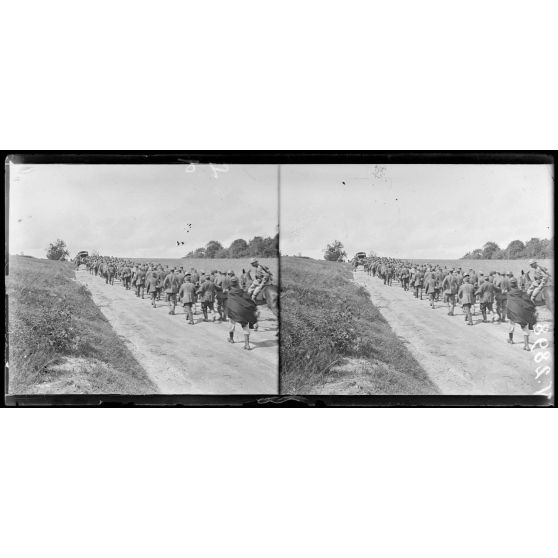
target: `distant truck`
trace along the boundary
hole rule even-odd
[[[362,266],[363,270],[365,265],[367,256],[365,252],[357,252],[354,257],[353,260],[353,265],[355,269],[356,270],[357,270]]]
[[[75,263],[78,268],[80,264],[85,263],[83,260],[89,256],[88,251],[81,251],[76,254],[76,255],[74,259]]]

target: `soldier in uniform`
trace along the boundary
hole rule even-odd
[[[238,278],[236,278],[233,270],[228,270],[226,275],[224,277],[222,282],[223,304],[224,321],[228,320],[227,301],[228,297],[228,293],[231,287],[231,282],[234,277],[238,282]]]
[[[250,263],[255,269],[255,278],[248,290],[248,293],[255,302],[257,296],[268,282],[271,280],[271,273],[268,268],[259,263],[256,258],[252,258]]]
[[[211,279],[208,274],[200,285],[197,293],[201,298],[202,312],[204,317],[204,321],[208,321],[208,310],[211,310],[212,314],[214,312],[215,290],[215,286]],[[213,321],[215,321],[215,317],[213,314]]]
[[[436,280],[433,272],[428,271],[425,277],[424,285],[425,287],[425,292],[429,297],[431,309],[435,309],[435,304],[434,306],[436,295]]]
[[[139,297],[144,298],[145,280],[146,272],[142,265],[138,265],[138,269],[136,273],[135,283],[136,289],[136,296]]]
[[[453,274],[453,268],[444,279],[442,283],[442,288],[444,291],[444,299],[447,303],[449,311],[447,315],[453,316],[456,302],[456,295],[458,291],[458,287],[457,280]],[[451,304],[451,310],[450,307],[450,302]]]
[[[220,271],[216,271],[213,282],[215,286],[217,306],[217,311],[219,315],[219,320],[222,321],[224,320],[224,297],[222,283],[223,285],[223,273]]]
[[[524,350],[530,351],[529,340],[530,331],[533,330],[536,322],[536,309],[534,304],[529,296],[518,288],[518,281],[513,277],[510,281],[510,288],[508,294],[507,315],[509,322],[508,343],[513,344],[513,334],[516,323],[520,326],[524,335]]]
[[[532,269],[530,273],[532,280],[527,292],[533,302],[534,302],[537,296],[550,279],[550,274],[547,269],[539,265],[535,260],[531,259],[529,262],[529,264]]]
[[[467,321],[467,325],[473,325],[471,310],[471,307],[474,302],[475,298],[474,292],[474,288],[469,281],[469,275],[466,273],[463,277],[463,282],[459,288],[458,293],[458,297],[462,305],[463,310],[465,314],[465,321]]]
[[[503,274],[500,281],[500,292],[498,293],[499,297],[499,313],[501,317],[500,321],[506,323],[507,307],[507,300],[508,292],[510,288],[510,279],[511,273],[506,274]]]
[[[410,273],[408,268],[405,266],[403,266],[400,273],[400,278],[402,286],[404,290],[404,291],[408,291]]]
[[[238,277],[232,276],[231,283],[227,301],[227,310],[230,325],[228,342],[234,343],[234,332],[236,323],[239,323],[244,333],[244,350],[252,350],[249,342],[250,332],[250,326],[256,323],[257,319],[256,315],[257,311],[256,305],[252,298],[240,288]]]
[[[192,276],[190,272],[187,272],[185,276],[184,281],[180,287],[179,294],[179,300],[181,300],[185,311],[186,319],[190,325],[194,325],[192,307],[195,302],[196,298],[196,289],[192,281]]]
[[[178,286],[176,277],[174,273],[174,268],[171,268],[169,273],[166,276],[163,283],[163,287],[165,288],[166,298],[170,309],[168,314],[175,315],[176,300],[176,296],[179,289]]]
[[[495,291],[494,284],[490,280],[488,276],[486,276],[479,286],[475,294],[477,296],[479,296],[480,303],[480,307],[483,318],[483,322],[487,322],[487,311],[493,314],[493,309],[494,295]]]
[[[414,285],[414,294],[415,298],[419,298],[419,289],[420,291],[420,300],[422,300],[423,278],[424,275],[422,270],[418,269],[415,273],[413,287]]]
[[[156,308],[156,303],[159,284],[159,278],[158,274],[155,270],[151,269],[147,274],[146,281],[147,290],[150,295],[153,308]]]

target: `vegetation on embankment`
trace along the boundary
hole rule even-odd
[[[435,394],[438,390],[371,301],[367,290],[353,282],[351,268],[348,264],[291,257],[281,257],[281,392],[285,394]]]
[[[135,358],[92,300],[86,287],[75,281],[73,266],[67,262],[25,258],[20,256],[11,256],[9,262],[9,274],[6,278],[8,306],[9,377],[8,394],[48,393],[78,393],[131,394],[156,393],[157,389]]]

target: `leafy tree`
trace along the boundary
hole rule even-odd
[[[214,257],[217,258],[228,258],[229,256],[229,251],[225,248],[221,248],[216,252]]]
[[[483,246],[483,258],[486,259],[491,259],[493,258],[493,254],[500,250],[499,246],[494,242],[490,241]]]
[[[262,249],[259,255],[263,257],[277,257],[277,246],[278,242],[276,242],[276,238],[266,237],[264,240]]]
[[[208,242],[205,249],[205,257],[213,259],[220,250],[223,250],[223,247],[220,242],[212,240],[212,241]]]
[[[347,254],[342,243],[338,240],[334,240],[332,244],[328,244],[324,252],[324,259],[330,261],[343,261]]]
[[[228,253],[229,251],[229,257],[234,258],[246,257],[249,252],[249,247],[247,242],[243,239],[237,239],[232,242],[229,248]]]
[[[50,244],[47,250],[46,255],[48,259],[53,260],[63,260],[67,257],[69,257],[69,251],[67,250],[66,243],[61,239],[57,239],[55,242]]]
[[[542,257],[546,259],[551,259],[554,257],[553,244],[553,239],[547,240],[549,239],[543,239],[541,242],[541,252],[542,250],[541,257]]]
[[[543,247],[541,239],[532,237],[525,245],[525,255],[529,258],[533,258],[540,257],[543,251]]]
[[[261,255],[265,247],[265,242],[263,237],[259,236],[255,236],[249,243],[249,255],[255,257]]]
[[[198,248],[194,251],[193,256],[195,258],[205,258],[206,256],[204,247],[199,247],[201,248]]]
[[[507,258],[512,259],[516,259],[522,257],[525,248],[525,244],[520,240],[511,241],[506,249]]]

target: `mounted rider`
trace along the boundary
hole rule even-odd
[[[250,262],[251,266],[255,268],[255,277],[252,283],[248,289],[248,296],[249,294],[254,302],[257,296],[262,290],[265,286],[265,285],[271,281],[271,277],[272,275],[269,269],[265,266],[259,263],[256,258],[251,258]]]
[[[527,292],[533,302],[534,302],[537,296],[543,288],[549,281],[551,276],[547,269],[539,265],[533,258],[529,262],[530,267],[534,270],[528,273],[532,279],[532,281]]]

